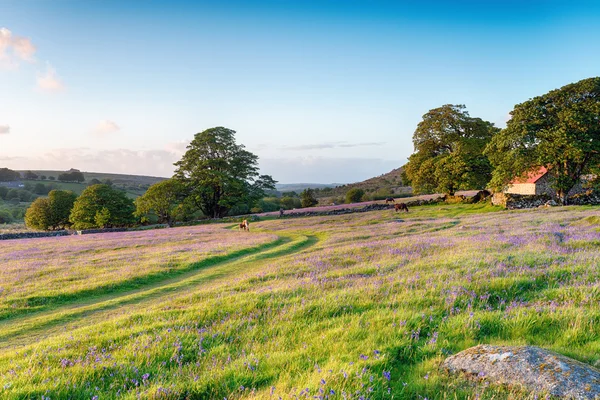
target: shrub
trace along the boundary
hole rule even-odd
[[[315,194],[313,189],[308,188],[303,191],[300,196],[301,198],[301,206],[304,208],[308,207],[312,207],[318,204],[318,200],[316,199]]]
[[[351,189],[347,192],[345,197],[346,203],[353,203],[360,202],[365,194],[364,190],[358,188],[355,188]]]
[[[12,215],[6,210],[0,210],[0,224],[7,224],[12,222],[13,220]]]

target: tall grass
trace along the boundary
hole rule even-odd
[[[25,320],[10,316],[0,326],[0,336],[18,328],[37,333],[8,335],[0,347],[0,397],[5,398],[199,398],[374,398],[534,398],[518,389],[474,384],[439,370],[439,364],[446,356],[479,343],[540,345],[591,364],[597,361],[600,347],[600,246],[600,235],[594,222],[600,213],[594,208],[570,208],[509,212],[475,204],[412,208],[408,215],[386,211],[336,216],[273,220],[257,223],[248,237],[287,237],[291,240],[246,257],[214,264],[177,283],[154,284],[129,302],[115,296],[116,306],[92,302],[85,313],[58,323],[48,323],[69,309],[49,310],[37,317]],[[113,261],[129,257],[130,246],[125,240],[121,249],[113,248],[118,241],[105,243]],[[12,291],[30,290],[25,281],[13,281]],[[217,235],[225,226],[203,226]],[[71,256],[75,259],[84,255],[74,247]],[[176,236],[177,228],[158,233]],[[37,275],[41,288],[47,275]],[[77,290],[85,289],[83,280]]]

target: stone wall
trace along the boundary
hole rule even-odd
[[[570,196],[568,199],[568,204],[573,205],[600,205],[600,192],[591,190]]]
[[[535,208],[551,202],[555,205],[556,204],[549,195],[523,195],[508,193],[495,193],[492,197],[492,204],[494,205],[501,206],[508,209],[516,209]]]
[[[70,234],[67,230],[61,230],[60,231],[44,232],[30,232],[10,233],[0,234],[0,240],[24,239],[31,238],[51,237],[60,236],[66,236]]]

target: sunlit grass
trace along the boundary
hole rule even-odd
[[[510,212],[483,205],[435,205],[412,208],[408,214],[385,211],[335,216],[271,220],[254,224],[250,236],[231,231],[221,224],[202,228],[235,235],[232,241],[258,240],[244,245],[257,246],[276,235],[286,239],[254,253],[191,272],[179,281],[156,281],[127,296],[117,295],[70,311],[66,300],[61,308],[26,319],[10,317],[0,325],[0,337],[6,337],[0,351],[0,397],[13,398],[176,398],[315,398],[485,398],[492,399],[525,398],[532,395],[511,388],[477,385],[440,371],[439,364],[448,355],[479,343],[539,345],[592,364],[600,355],[600,234],[589,220],[600,218],[596,208],[568,208]],[[130,244],[114,250],[117,242],[105,242],[112,263],[130,256]],[[54,275],[37,275],[39,288]],[[12,289],[19,292],[21,281],[14,281]],[[178,236],[177,228],[161,232]],[[85,279],[74,293],[85,290]],[[73,250],[74,260],[83,254]]]

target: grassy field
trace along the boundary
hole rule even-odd
[[[0,398],[195,399],[281,398],[458,399],[535,398],[516,389],[474,384],[438,370],[444,357],[479,343],[539,345],[593,365],[600,357],[600,209],[573,207],[507,212],[488,205],[434,205],[412,208],[409,214],[382,211],[335,216],[268,220],[252,224],[250,233],[238,232],[230,225],[211,225],[144,232],[0,242],[0,259],[9,259],[0,272]]]

